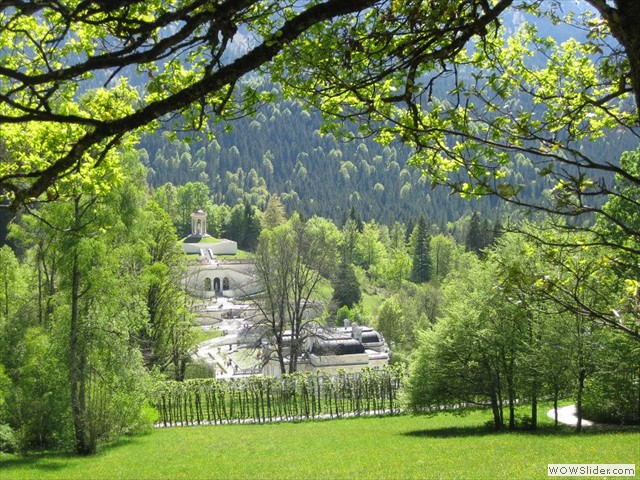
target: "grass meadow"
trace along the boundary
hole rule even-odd
[[[275,424],[184,427],[157,429],[148,435],[124,439],[91,457],[63,456],[0,456],[0,476],[1,480],[22,479],[318,479],[405,479],[413,478],[512,479],[547,478],[547,463],[620,463],[640,465],[640,431],[595,430],[577,434],[565,426],[555,431],[550,420],[541,412],[542,427],[536,433],[523,431],[495,433],[485,426],[491,415],[485,411],[476,411],[462,417],[446,413],[430,416],[402,416]]]

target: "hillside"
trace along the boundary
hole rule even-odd
[[[305,111],[297,104],[285,101],[263,107],[254,117],[235,120],[227,132],[221,124],[212,126],[215,138],[211,140],[172,139],[167,131],[143,138],[140,144],[142,161],[149,167],[148,180],[154,188],[168,182],[178,185],[191,181],[207,182],[214,194],[214,201],[232,206],[244,199],[263,209],[270,193],[279,193],[288,211],[297,210],[307,216],[318,215],[340,222],[353,206],[357,209],[365,220],[374,219],[380,223],[389,224],[396,220],[406,222],[424,213],[430,221],[442,227],[474,211],[479,211],[483,217],[495,219],[510,208],[492,198],[469,201],[461,199],[444,186],[432,186],[417,168],[406,165],[413,152],[399,143],[383,146],[370,137],[346,142],[321,132],[322,120],[319,113]],[[510,173],[515,182],[525,186],[525,198],[539,198],[546,187],[530,159],[518,154]],[[615,163],[622,152],[634,148],[633,139],[626,136],[619,138],[607,138],[597,144],[582,145],[581,149],[597,158],[604,155]]]

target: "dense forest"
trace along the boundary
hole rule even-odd
[[[396,221],[407,222],[423,214],[441,229],[454,222],[475,212],[493,221],[516,212],[495,197],[463,199],[444,187],[432,184],[419,168],[407,164],[414,152],[398,141],[384,146],[371,137],[344,141],[330,133],[323,133],[323,121],[318,111],[306,111],[298,102],[282,101],[265,106],[254,116],[235,120],[228,129],[220,125],[211,125],[213,140],[198,140],[187,134],[178,136],[172,131],[157,132],[140,140],[142,162],[149,167],[148,181],[153,188],[170,182],[176,186],[192,182],[203,182],[210,188],[214,201],[232,207],[245,201],[264,210],[270,194],[279,194],[288,212],[298,211],[308,217],[318,215],[342,222],[353,207],[366,219],[389,225]],[[537,166],[525,154],[515,154],[506,177],[509,182],[523,187],[523,201],[527,202],[544,197],[553,184],[540,173],[542,168]],[[635,137],[626,133],[613,132],[597,143],[585,143],[582,148],[590,158],[619,157],[621,153],[634,148]]]
[[[248,201],[263,210],[270,194],[279,194],[288,212],[299,211],[306,216],[318,215],[342,221],[353,207],[360,211],[363,218],[390,225],[394,220],[407,221],[423,213],[441,227],[476,210],[493,218],[497,213],[497,202],[489,200],[468,202],[452,195],[444,188],[433,188],[419,170],[406,165],[412,152],[400,144],[383,146],[371,139],[341,141],[331,134],[321,134],[322,121],[318,113],[304,111],[299,104],[284,102],[266,106],[253,117],[235,121],[230,132],[214,127],[214,139],[210,141],[171,140],[169,135],[160,133],[142,140],[142,157],[148,160],[150,184],[156,187],[169,182],[178,185],[198,181],[209,185],[215,201],[232,207],[238,202]],[[516,181],[523,183],[536,182],[536,173],[524,158],[514,174]],[[540,195],[540,189],[535,189],[531,195]]]

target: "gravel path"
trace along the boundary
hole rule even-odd
[[[568,406],[558,408],[558,422],[564,424],[573,426],[577,426],[576,405],[570,405]],[[588,420],[582,419],[582,426],[585,427],[593,426],[594,422]],[[547,416],[555,420],[555,413],[554,409],[548,410]]]

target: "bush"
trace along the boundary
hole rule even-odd
[[[632,383],[625,385],[618,384],[616,387],[612,387],[609,382],[600,377],[587,383],[584,395],[582,409],[583,417],[596,422],[616,424],[629,424],[640,425],[640,404],[638,400],[638,387]]]
[[[153,430],[154,425],[159,421],[159,415],[158,410],[154,407],[148,404],[146,404],[142,409],[139,416],[137,422],[132,426],[131,435],[143,435],[150,434]]]
[[[526,430],[530,430],[533,429],[533,419],[528,415],[521,415],[523,416],[518,416],[516,419],[516,424],[522,428]]]
[[[0,452],[9,453],[14,453],[18,451],[18,443],[16,435],[13,429],[8,425],[4,424],[0,424]]]
[[[187,364],[185,372],[185,380],[189,379],[202,378],[214,378],[214,371],[212,367],[206,362],[203,360],[199,360],[201,361],[191,362]]]
[[[640,383],[638,379],[640,375],[640,351],[637,347],[637,343],[629,338],[611,335],[605,338],[606,342],[605,346],[602,350],[603,358],[599,360],[598,367],[586,381],[583,402],[583,417],[600,423],[626,424],[640,424]]]

